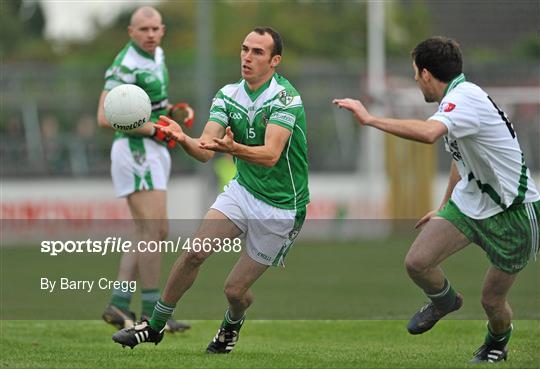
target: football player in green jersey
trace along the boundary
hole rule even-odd
[[[230,154],[235,158],[237,174],[210,208],[194,238],[203,243],[207,239],[210,243],[206,249],[194,247],[181,255],[171,270],[167,284],[150,320],[116,333],[112,338],[118,343],[132,347],[143,342],[159,342],[162,338],[162,329],[178,302],[193,283],[202,264],[213,252],[226,252],[226,244],[235,246],[241,234],[245,237],[244,249],[225,282],[225,294],[229,304],[224,319],[216,335],[205,350],[209,353],[229,353],[236,344],[246,311],[253,301],[251,286],[271,265],[281,266],[304,222],[309,195],[305,112],[299,94],[289,81],[276,73],[275,69],[281,61],[282,43],[280,35],[270,27],[259,27],[249,33],[241,45],[241,81],[220,88],[213,101],[208,122],[200,138],[191,138],[173,121],[163,117],[170,125],[160,130],[173,139],[190,155],[203,162],[213,158],[215,151]]]
[[[166,206],[166,187],[169,176],[171,159],[168,150],[174,146],[174,142],[155,129],[150,122],[131,133],[115,132],[115,138],[111,151],[111,172],[114,186],[118,197],[126,197],[131,214],[135,222],[138,240],[162,240],[166,238],[168,230]],[[156,122],[160,114],[166,114],[168,107],[168,74],[160,44],[165,31],[159,12],[151,7],[142,7],[133,12],[128,30],[130,40],[118,55],[106,73],[105,86],[100,98],[98,110],[98,122],[101,127],[112,128],[104,114],[103,103],[108,91],[117,86],[126,83],[139,85],[149,96],[152,103],[151,121]],[[127,252],[122,255],[117,280],[123,281],[134,280],[139,275],[142,295],[142,315],[151,315],[154,306],[159,297],[160,253]],[[114,289],[110,302],[103,314],[103,319],[119,329],[134,325],[135,318],[129,307],[132,293]],[[171,318],[167,323],[167,328],[172,331],[180,331],[190,328],[187,324],[175,321]]]

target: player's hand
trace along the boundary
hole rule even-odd
[[[193,108],[189,104],[185,103],[179,103],[169,107],[168,115],[172,120],[177,121],[182,121],[185,126],[189,128],[193,125],[194,121],[194,115],[195,113]]]
[[[186,140],[186,136],[179,124],[166,116],[160,115],[158,123],[154,124],[156,131],[155,136],[157,136],[159,132],[172,142],[182,143]]]
[[[332,103],[336,105],[340,108],[344,108],[352,112],[355,118],[363,125],[369,124],[374,118],[366,109],[362,103],[358,100],[347,98],[341,99],[334,99]]]
[[[230,127],[227,126],[225,134],[223,138],[213,138],[211,142],[207,142],[201,141],[199,145],[200,148],[217,152],[228,153],[232,154],[234,147],[234,135]]]
[[[172,138],[168,137],[162,129],[163,128],[167,128],[170,124],[161,120],[158,121],[158,122],[154,124],[155,130],[153,135],[152,138],[157,141],[166,143],[167,147],[167,148],[171,149],[175,147],[176,145],[176,141]]]
[[[432,210],[425,215],[415,224],[414,228],[416,229],[421,228],[431,219],[435,216],[438,210]]]

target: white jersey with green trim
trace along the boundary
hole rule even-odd
[[[456,185],[450,197],[464,214],[475,219],[484,219],[501,212],[514,204],[527,203],[540,200],[540,196],[532,179],[513,127],[505,114],[479,86],[466,81],[462,74],[449,83],[437,113],[428,119],[439,121],[447,127],[448,131],[444,138],[446,146],[457,166],[461,179]]]

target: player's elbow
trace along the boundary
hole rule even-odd
[[[430,130],[426,132],[425,133],[421,138],[421,142],[428,144],[433,144],[440,138],[441,134],[439,134],[439,132],[434,130]]]
[[[206,151],[208,152],[203,153],[203,155],[197,156],[196,159],[201,162],[204,163],[208,162],[209,160],[213,158],[214,154],[214,152],[210,151]]]
[[[109,123],[107,121],[100,119],[98,119],[98,126],[102,128],[106,128],[110,127]]]
[[[426,135],[423,140],[422,142],[428,144],[432,144],[436,142],[438,138],[438,137],[431,135]]]
[[[445,125],[437,121],[428,121],[425,123],[428,123],[427,127],[424,131],[422,137],[420,141],[428,144],[432,144],[436,142],[439,138],[448,132]]]
[[[263,161],[262,165],[267,168],[270,168],[276,165],[279,160],[280,156],[280,155],[273,154],[271,155]]]
[[[109,123],[103,114],[98,113],[97,119],[97,123],[99,127],[106,128],[107,128],[111,127]]]

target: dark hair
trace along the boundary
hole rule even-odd
[[[283,44],[282,39],[279,33],[271,27],[266,26],[264,27],[257,27],[252,30],[252,32],[254,32],[260,35],[263,35],[267,33],[270,34],[273,40],[274,44],[271,55],[272,57],[276,55],[282,55],[283,48]]]
[[[462,73],[462,57],[459,45],[455,40],[439,36],[435,36],[421,42],[412,51],[411,55],[416,65],[419,70],[426,69],[436,78],[443,82],[449,82]]]

